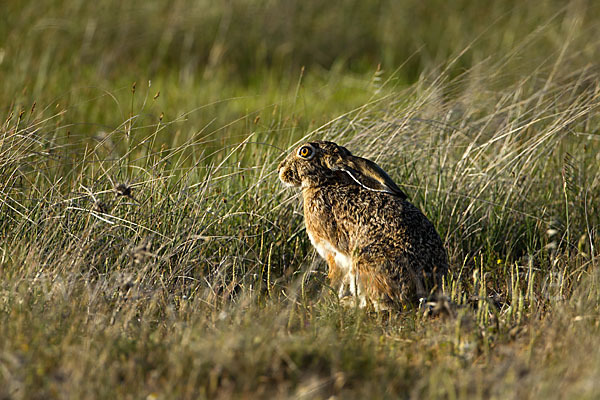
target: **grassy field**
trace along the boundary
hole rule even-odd
[[[182,398],[600,398],[600,41],[600,4],[590,0],[523,2],[348,0],[334,4],[318,1],[106,1],[8,1],[0,9],[0,399],[95,398],[165,399]],[[299,194],[279,183],[275,167],[293,146],[308,138],[330,139],[378,162],[436,225],[447,247],[452,269],[444,289],[455,305],[448,313],[432,316],[410,307],[400,313],[376,314],[341,306],[326,279],[326,267],[311,247],[304,229]]]

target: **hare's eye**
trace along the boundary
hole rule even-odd
[[[298,155],[303,158],[308,159],[312,157],[314,153],[314,151],[312,147],[310,146],[302,146],[298,151]]]

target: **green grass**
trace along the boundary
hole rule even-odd
[[[0,286],[0,398],[576,398],[598,398],[600,389],[600,290],[598,264],[600,213],[600,150],[598,5],[587,1],[526,3],[506,1],[494,6],[464,2],[347,1],[333,6],[317,2],[255,2],[236,0],[218,5],[201,2],[86,2],[59,0],[44,2],[9,2],[0,17]],[[447,246],[452,268],[444,289],[457,307],[451,316],[428,317],[414,308],[383,316],[341,306],[328,284],[324,264],[315,254],[304,231],[298,193],[280,185],[275,168],[294,144],[309,138],[326,138],[343,144],[356,154],[378,161],[436,226]]]

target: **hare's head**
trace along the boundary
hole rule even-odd
[[[281,162],[278,167],[280,180],[290,186],[315,187],[331,181],[342,183],[357,184],[369,190],[388,193],[399,197],[406,198],[406,196],[387,174],[375,163],[366,159],[352,155],[349,150],[332,142],[324,141],[316,141],[306,143],[298,147]]]

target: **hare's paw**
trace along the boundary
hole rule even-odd
[[[340,296],[339,301],[340,305],[347,308],[353,308],[357,306],[362,308],[361,306],[358,298],[352,295],[350,295]]]
[[[357,307],[362,309],[366,308],[369,303],[365,297],[363,296],[345,295],[347,296],[340,296],[340,304],[344,306],[345,307]]]

